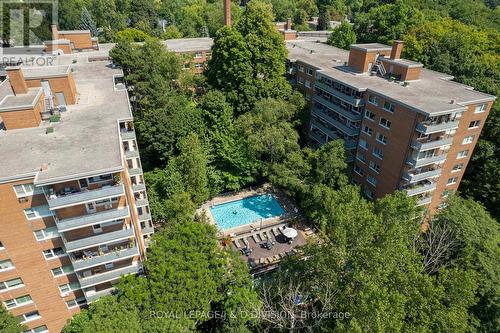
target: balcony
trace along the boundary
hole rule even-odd
[[[97,292],[91,293],[89,292],[84,294],[88,304],[99,299],[102,297],[109,295],[111,295],[115,290],[115,288],[109,288]]]
[[[130,176],[132,176],[141,175],[143,172],[141,168],[130,168],[128,171]]]
[[[113,221],[123,219],[129,217],[129,210],[126,208],[122,209],[113,209],[100,212],[96,213],[77,217],[58,220],[56,224],[59,232],[63,232],[93,225]]]
[[[360,98],[345,94],[325,84],[320,81],[316,81],[315,86],[346,102],[355,106],[359,106],[363,104],[364,100]]]
[[[125,154],[126,158],[134,158],[139,157],[139,150],[127,150],[129,151],[125,151]]]
[[[357,145],[355,140],[350,140],[346,141],[346,140],[341,138],[340,139],[338,135],[332,136],[328,135],[329,140],[328,141],[332,140],[341,139],[344,141],[344,145],[347,150],[355,149]],[[326,138],[322,138],[320,134],[310,131],[309,133],[310,137],[317,141],[321,145],[326,143]],[[329,130],[320,124],[314,123],[314,126],[320,129],[319,127],[321,126],[321,129]]]
[[[142,234],[145,235],[151,234],[154,233],[154,228],[149,226],[146,226],[146,227],[142,229]]]
[[[53,210],[61,208],[68,207],[89,202],[106,199],[110,198],[117,197],[124,195],[124,187],[121,183],[120,185],[108,186],[104,186],[98,189],[92,190],[87,190],[80,192],[69,193],[64,195],[58,195],[54,193],[48,196],[47,200],[50,210]]]
[[[406,172],[403,176],[403,179],[411,183],[417,182],[423,180],[440,176],[441,174],[441,168],[437,168],[437,169],[427,171],[419,173]]]
[[[138,200],[136,197],[135,202],[135,203],[137,207],[146,206],[148,205],[148,200],[144,198],[142,199],[139,198]]]
[[[139,183],[141,184],[134,184],[133,183],[132,188],[134,192],[145,191],[146,189],[145,184],[143,183]]]
[[[327,139],[326,137],[322,138],[321,135],[312,131],[310,131],[309,134],[309,136],[319,143],[321,145],[325,144]]]
[[[120,132],[122,140],[131,140],[136,138],[135,133],[134,131],[122,131]]]
[[[343,109],[340,106],[333,103],[321,96],[316,95],[315,97],[314,95],[314,101],[326,107],[327,107],[337,113],[353,121],[358,121],[362,119],[362,113],[357,114]]]
[[[418,200],[417,202],[417,206],[427,205],[431,203],[432,199],[432,196],[428,196]]]
[[[430,123],[422,122],[417,124],[416,129],[419,132],[425,134],[430,134],[444,131],[452,129],[458,128],[459,122],[460,121],[447,121],[449,122],[434,123]]]
[[[81,288],[85,288],[93,286],[99,284],[107,282],[112,281],[121,277],[122,276],[130,274],[136,274],[140,272],[141,268],[140,264],[135,264],[121,268],[115,269],[87,277],[79,278]]]
[[[130,238],[134,236],[133,228],[129,228],[107,233],[97,234],[99,235],[92,236],[69,242],[65,242],[66,252],[72,252],[91,247],[109,243]]]
[[[349,136],[354,136],[358,134],[359,133],[359,129],[354,129],[349,127],[344,124],[321,111],[316,108],[313,108],[313,114],[314,114],[325,121],[329,123],[336,128]],[[331,130],[325,128],[327,132],[326,133],[321,127],[317,126],[319,128],[328,135],[330,136],[328,132],[333,133],[331,136],[336,137],[337,135],[332,132]],[[313,123],[316,127],[317,122]]]
[[[451,145],[453,141],[453,137],[449,137],[449,138],[437,140],[426,142],[422,142],[415,140],[412,142],[411,147],[417,150],[418,151],[423,151],[437,148],[448,145]]]
[[[135,246],[131,248],[127,248],[123,250],[111,251],[102,255],[95,256],[90,258],[78,260],[79,261],[73,261],[73,267],[75,271],[77,271],[105,264],[111,262],[113,262],[129,258],[134,257],[139,255],[139,250]]]
[[[429,183],[421,184],[406,189],[408,197],[409,196],[413,196],[432,191],[436,189],[437,183],[433,182],[427,182]]]
[[[146,221],[151,219],[151,214],[149,213],[143,213],[139,215],[139,221]]]
[[[444,153],[439,155],[420,159],[410,158],[406,162],[413,167],[419,167],[431,164],[443,162],[446,160],[447,155],[448,154]]]

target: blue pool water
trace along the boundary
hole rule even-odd
[[[260,222],[260,220],[283,215],[285,212],[273,195],[269,194],[263,194],[242,199],[213,206],[210,210],[216,222],[221,229],[225,230],[247,224],[254,222]]]

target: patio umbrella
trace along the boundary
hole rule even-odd
[[[295,238],[298,234],[297,230],[293,228],[288,227],[282,230],[283,235],[287,237],[288,238]]]

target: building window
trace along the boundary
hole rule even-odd
[[[32,207],[25,209],[24,212],[28,220],[30,220],[51,216],[53,216],[53,213],[48,209],[50,208],[47,205],[41,206]]]
[[[359,141],[359,146],[366,150],[368,150],[369,146],[366,140],[360,138]]]
[[[363,129],[363,132],[368,135],[371,136],[373,131],[372,128],[371,128],[367,126],[366,125]]]
[[[77,306],[82,306],[86,304],[86,299],[83,297],[79,297],[79,298],[72,300],[70,300],[66,302],[67,306],[69,309],[73,308]]]
[[[305,80],[305,86],[306,88],[310,88],[311,86],[310,81],[309,80]]]
[[[480,113],[485,112],[487,108],[487,104],[485,104],[487,103],[476,106],[474,114],[475,113]]]
[[[88,178],[88,182],[92,184],[92,183],[96,183],[109,181],[113,179],[113,175],[111,174],[104,174],[106,175],[101,175]]]
[[[369,168],[377,173],[381,172],[380,171],[380,166],[377,164],[371,161],[369,163]]]
[[[473,142],[474,138],[473,134],[472,136],[469,136],[465,137],[462,143],[463,144],[469,144]]]
[[[447,182],[447,185],[451,185],[456,183],[458,181],[458,177],[451,177],[453,178],[449,178]]]
[[[383,127],[387,129],[390,129],[391,125],[391,121],[388,120],[384,118],[381,118],[379,124]]]
[[[24,331],[23,333],[47,333],[49,332],[47,326],[43,325],[41,326],[35,327],[35,328]]]
[[[9,270],[15,268],[11,260],[9,259],[4,260],[0,261],[0,271],[4,271]]]
[[[2,242],[0,240],[0,250],[6,249],[5,248]]]
[[[313,74],[313,70],[311,68],[307,67],[306,70],[306,74],[312,76]]]
[[[59,267],[52,269],[52,273],[54,277],[56,277],[73,273],[74,271],[72,266],[71,265],[67,265],[65,266]]]
[[[297,79],[299,84],[304,84],[304,79],[301,77],[299,75]]]
[[[368,188],[364,188],[363,191],[363,192],[369,199],[373,199],[373,191],[369,190]]]
[[[475,121],[471,121],[469,125],[469,129],[471,129],[476,128],[480,126],[480,120],[473,120]]]
[[[367,182],[376,187],[377,183],[377,181],[374,177],[369,175],[368,177],[367,175]]]
[[[386,111],[393,113],[395,109],[395,108],[394,104],[391,103],[386,101],[384,103],[383,109]]]
[[[368,100],[368,102],[374,105],[378,106],[378,97],[373,95],[369,95]]]
[[[32,303],[32,299],[30,295],[25,295],[17,298],[4,301],[5,306],[7,309],[11,309],[20,306],[30,303]]]
[[[357,152],[356,158],[360,161],[364,163],[366,163],[366,158],[364,154],[360,152]]]
[[[374,147],[373,151],[373,155],[380,159],[383,159],[384,155],[382,151],[382,150],[377,147]]]
[[[57,227],[49,227],[49,228],[38,230],[34,232],[36,239],[39,241],[45,240],[58,237],[60,236],[57,230]]]
[[[468,156],[468,150],[462,150],[464,151],[460,151],[457,155],[458,160],[460,158],[464,158]]]
[[[65,252],[63,248],[62,247],[58,247],[56,248],[51,249],[47,250],[44,250],[43,252],[45,259],[52,259],[65,255]]]
[[[375,114],[369,110],[365,110],[365,118],[366,118],[373,121],[375,117]]]
[[[77,282],[72,282],[72,283],[60,285],[59,288],[61,296],[64,297],[66,296],[72,291],[80,289],[80,284]]]
[[[302,65],[298,65],[298,69],[300,72],[304,72],[304,67]]]
[[[461,164],[457,164],[453,166],[452,171],[453,172],[457,172],[461,170],[462,170],[464,164],[462,162]]]
[[[361,176],[364,176],[364,172],[362,168],[361,168],[357,165],[355,165],[354,168],[354,172]]]
[[[21,278],[16,278],[6,281],[0,282],[0,292],[1,292],[22,287],[23,286],[24,286],[23,282]]]
[[[22,323],[24,323],[35,320],[41,318],[38,311],[32,311],[25,314],[18,316]]]
[[[203,56],[202,52],[196,52],[194,56],[194,58],[202,58]]]
[[[379,143],[381,143],[385,145],[387,144],[387,137],[382,134],[377,132],[376,139]]]
[[[18,198],[21,198],[34,195],[36,194],[40,194],[44,193],[42,188],[37,188],[32,184],[22,184],[20,185],[15,185],[14,188],[15,193]]]

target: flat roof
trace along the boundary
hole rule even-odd
[[[48,40],[43,43],[45,44],[70,44],[70,40],[66,39],[57,39],[55,40]]]
[[[90,33],[90,30],[59,30],[58,33],[61,34],[85,34]]]
[[[70,66],[66,65],[64,66],[54,66],[32,67],[21,67],[25,79],[35,79],[55,77],[60,77],[67,76],[70,71]]]
[[[204,38],[190,38],[174,39],[170,39],[163,41],[168,49],[175,52],[190,52],[203,51],[210,50],[213,44],[213,39],[208,37]]]
[[[379,76],[372,76],[366,73],[360,74],[353,71],[346,65],[349,55],[348,51],[324,44],[305,40],[295,40],[286,42],[290,61],[301,61],[320,69],[319,72],[329,77],[360,91],[372,91],[405,105],[419,112],[426,114],[438,113],[460,109],[465,105],[478,102],[495,100],[495,96],[473,90],[473,88],[450,80],[450,75],[433,71],[423,68],[419,80],[409,82],[408,86],[404,86],[399,82],[391,82]],[[455,104],[450,104],[451,100],[455,100]]]
[[[0,103],[0,112],[6,112],[20,110],[24,110],[32,108],[35,106],[39,99],[43,90],[40,86],[36,88],[29,88],[27,94],[12,95],[6,96]]]
[[[115,90],[113,75],[123,75],[121,70],[111,68],[110,63],[106,61],[89,63],[84,61],[79,61],[72,66],[79,98],[77,104],[67,106],[67,112],[62,112],[60,122],[51,124],[44,122],[40,127],[0,131],[0,156],[2,156],[2,166],[0,170],[0,182],[21,178],[21,176],[32,177],[36,175],[35,184],[45,184],[121,170],[123,169],[118,120],[123,119],[132,119],[126,90]],[[54,127],[54,133],[46,134],[47,127]],[[43,164],[48,166],[46,170],[40,171]]]
[[[392,50],[392,47],[384,44],[376,43],[367,43],[363,44],[352,44],[351,47],[352,48],[368,51],[388,51]]]

